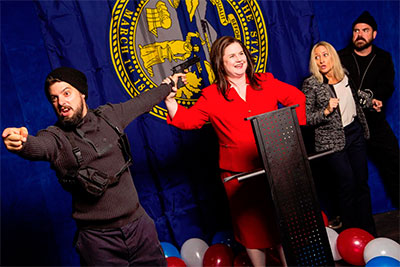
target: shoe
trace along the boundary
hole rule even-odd
[[[328,223],[328,227],[332,229],[335,229],[336,230],[341,228],[342,227],[342,223],[340,219],[340,216],[336,216],[336,218],[332,220],[331,219]]]

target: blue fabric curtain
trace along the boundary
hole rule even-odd
[[[63,65],[75,67],[83,71],[88,76],[89,88],[88,106],[94,108],[107,102],[119,102],[128,100],[129,96],[122,86],[111,59],[109,43],[109,31],[112,12],[116,1],[1,1],[1,128],[25,125],[31,134],[54,123],[56,118],[43,93],[44,78],[51,69]],[[126,130],[131,142],[134,161],[132,168],[133,178],[142,204],[156,224],[160,240],[173,243],[179,248],[188,238],[198,237],[209,243],[216,232],[230,229],[230,221],[224,190],[219,178],[217,158],[217,142],[213,131],[209,125],[194,131],[182,131],[167,125],[165,121],[151,114],[145,114],[133,122]],[[71,197],[63,191],[48,163],[26,161],[6,151],[2,144],[1,149],[1,219],[2,265],[79,265],[79,260],[72,245],[76,227],[71,217]],[[399,41],[398,2],[365,2],[362,8],[357,2],[285,1],[257,1],[266,25],[268,40],[268,57],[266,69],[282,80],[299,87],[308,73],[309,52],[313,44],[320,40],[326,40],[339,49],[345,46],[349,40],[351,22],[364,10],[369,10],[378,22],[379,30],[376,44],[392,53],[396,70],[399,65]],[[374,213],[392,209],[383,189],[379,176],[372,166],[370,177]],[[388,120],[398,135],[399,112],[398,108],[399,92],[399,77],[396,73],[396,91],[389,103]],[[234,33],[223,30],[217,13],[209,8],[204,16],[218,35]],[[182,37],[194,29],[188,14],[179,18]],[[186,8],[176,13],[185,14]],[[215,35],[210,34],[210,39],[215,40]],[[207,58],[207,53],[203,52],[202,56]]]

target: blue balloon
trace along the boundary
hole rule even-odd
[[[166,258],[171,257],[176,257],[181,258],[181,256],[177,248],[173,245],[167,242],[162,242],[160,243],[164,252]]]
[[[212,245],[217,244],[223,244],[228,245],[228,246],[234,242],[235,242],[234,236],[233,236],[232,232],[228,231],[220,231],[215,234],[212,240]]]
[[[232,232],[230,231],[219,231],[221,232],[217,232],[213,237],[212,241],[212,245],[219,244],[224,244],[231,248],[234,252],[235,254],[240,251],[244,249],[244,248],[241,244],[236,241],[234,236]]]
[[[400,265],[400,261],[397,260],[391,257],[385,256],[380,256],[373,258],[367,262],[366,267],[374,266],[385,267],[399,267]]]

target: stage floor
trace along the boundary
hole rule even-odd
[[[385,213],[375,214],[374,217],[377,229],[378,237],[386,237],[391,239],[399,243],[400,243],[400,214],[399,210],[394,210]]]

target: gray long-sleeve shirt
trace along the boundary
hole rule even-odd
[[[121,176],[118,184],[109,187],[101,197],[95,198],[84,193],[72,193],[73,210],[72,217],[76,220],[78,227],[93,228],[113,228],[122,226],[141,216],[144,212],[139,202],[137,193],[130,172],[129,167]],[[115,130],[90,109],[87,114],[74,130],[72,135],[76,144],[80,148],[84,162],[80,165],[88,165],[112,176],[116,174],[126,162],[118,142],[119,137]],[[73,153],[71,144],[65,135],[64,129],[57,127],[50,127],[38,132],[36,136],[29,135],[23,149],[16,154],[26,159],[46,161],[50,162],[51,168],[55,170],[58,177],[62,177],[70,170],[77,167],[77,162]],[[151,110],[153,106],[161,102],[171,91],[171,85],[163,84],[156,88],[141,94],[128,101],[118,104],[108,104],[101,107],[103,114],[117,127],[122,130],[138,116]]]

